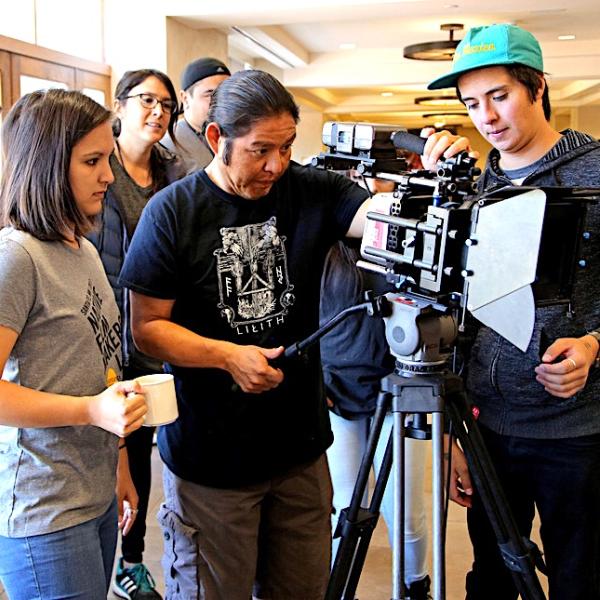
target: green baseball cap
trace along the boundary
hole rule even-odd
[[[494,24],[494,25],[471,28],[457,47],[453,59],[452,72],[436,79],[428,85],[428,89],[441,89],[455,86],[459,77],[466,72],[479,68],[500,65],[521,64],[543,72],[543,60],[540,45],[534,36],[527,31],[517,26],[509,24]]]

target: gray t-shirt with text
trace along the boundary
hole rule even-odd
[[[95,248],[87,239],[81,239],[79,250],[60,242],[43,242],[26,233],[5,227],[0,232],[0,324],[19,334],[4,370],[2,379],[36,390],[76,396],[94,395],[106,388],[107,383],[121,377],[121,353],[120,318],[112,291]],[[56,531],[88,521],[105,513],[114,497],[117,456],[117,437],[95,426],[74,426],[39,428],[0,426],[0,536],[21,537]]]

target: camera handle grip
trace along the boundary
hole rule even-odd
[[[392,133],[391,138],[393,143],[396,148],[407,150],[411,152],[415,152],[417,154],[422,155],[425,147],[426,139],[405,131],[399,131]]]

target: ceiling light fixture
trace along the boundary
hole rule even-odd
[[[381,96],[386,97],[391,97],[395,94],[393,92],[387,91],[383,91],[385,92],[381,92]]]
[[[467,112],[449,111],[444,112],[434,113],[426,113],[421,116],[424,118],[431,118],[444,119],[455,117],[467,117]]]
[[[454,40],[454,31],[459,31],[463,29],[463,24],[450,23],[441,25],[440,30],[449,32],[449,40],[444,40],[415,44],[404,47],[403,54],[405,58],[416,60],[437,61],[447,61],[452,60],[454,53],[460,40]]]
[[[433,96],[426,96],[418,97],[414,99],[414,103],[418,105],[425,106],[439,107],[439,106],[462,107],[463,105],[459,98],[455,95],[435,95]]]
[[[573,34],[568,34],[564,35],[560,35],[559,34],[558,39],[562,41],[568,40],[572,40],[576,39],[576,36]]]

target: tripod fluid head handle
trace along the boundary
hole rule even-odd
[[[377,296],[370,290],[365,293],[365,302],[349,307],[343,310],[328,321],[321,327],[308,337],[292,344],[286,348],[283,354],[283,358],[292,358],[300,355],[307,349],[316,343],[327,333],[352,314],[365,310],[370,317],[386,317],[390,312],[390,308],[385,296]]]

